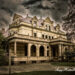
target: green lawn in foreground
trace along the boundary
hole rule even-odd
[[[13,75],[74,75],[75,72],[61,72],[49,71],[36,71],[38,72],[35,71],[33,72],[28,72],[20,73],[10,74]]]
[[[51,62],[52,65],[59,66],[74,66],[75,68],[75,62]]]

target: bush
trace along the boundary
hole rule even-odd
[[[0,49],[0,66],[7,65],[8,65],[8,59],[6,54],[3,49]]]

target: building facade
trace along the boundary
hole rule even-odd
[[[22,62],[30,63],[31,62],[43,62],[53,60],[60,60],[60,57],[63,56],[65,51],[68,50],[73,51],[74,45],[70,40],[67,40],[67,36],[66,35],[61,29],[60,25],[58,23],[55,27],[54,24],[54,22],[48,17],[44,19],[40,18],[39,20],[36,16],[32,17],[29,17],[28,14],[25,18],[20,15],[16,14],[14,14],[13,19],[13,21],[11,25],[10,23],[9,30],[9,37],[8,35],[9,47],[10,49],[8,50],[11,50],[12,61],[15,63]]]

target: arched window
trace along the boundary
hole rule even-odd
[[[37,46],[33,45],[31,47],[31,56],[36,56],[36,47]]]
[[[39,52],[40,56],[44,56],[44,47],[42,46],[40,46],[40,48]]]

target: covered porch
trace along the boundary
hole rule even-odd
[[[55,39],[51,41],[50,40],[51,53],[51,60],[56,61],[60,61],[64,59],[65,59],[64,53],[67,51],[73,51],[75,46],[73,43],[68,40],[62,39],[63,38],[59,39]]]
[[[42,46],[40,43],[40,45],[36,43],[33,44],[33,43],[26,42],[22,41],[24,42],[17,40],[19,41],[14,41],[10,43],[10,47],[11,51],[12,61],[16,63],[17,62],[24,62],[28,63],[33,62],[43,62],[51,60],[50,59],[49,54],[49,50],[47,49],[47,45],[42,44]]]

